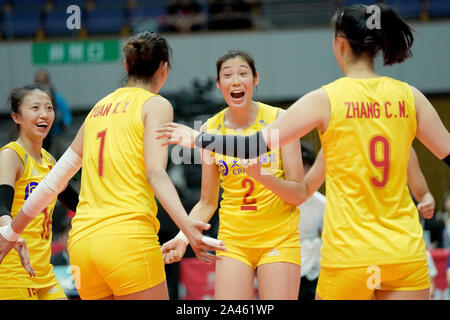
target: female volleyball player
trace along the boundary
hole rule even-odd
[[[162,145],[178,143],[190,148],[196,145],[214,152],[232,156],[249,157],[260,154],[274,146],[282,146],[301,137],[316,127],[319,131],[325,160],[327,191],[327,200],[322,239],[321,268],[317,290],[317,299],[370,299],[374,293],[376,299],[428,299],[430,285],[427,266],[425,246],[417,213],[407,188],[407,170],[411,144],[415,136],[433,153],[449,165],[450,159],[450,135],[431,104],[420,91],[406,83],[377,74],[374,69],[374,56],[381,51],[385,65],[400,63],[411,56],[413,37],[410,27],[388,6],[379,3],[381,28],[369,28],[367,22],[371,14],[364,5],[354,5],[338,11],[333,20],[335,29],[332,47],[337,61],[345,76],[305,95],[297,101],[280,117],[256,134],[248,137],[215,135],[197,132],[185,126],[171,123],[159,129],[159,138],[170,138]],[[236,146],[244,146],[238,154]]]
[[[260,161],[268,174],[249,177],[244,169],[247,165],[237,158],[224,156],[206,151],[202,152],[202,169],[201,198],[191,211],[190,217],[202,221],[209,221],[217,208],[220,185],[224,190],[220,204],[219,215],[220,224],[218,238],[226,244],[227,251],[216,253],[222,258],[216,261],[215,284],[215,299],[252,299],[254,295],[254,276],[257,269],[259,299],[297,299],[300,281],[300,246],[298,229],[299,213],[297,206],[306,199],[303,184],[303,170],[299,140],[278,149],[261,156]],[[254,87],[259,84],[259,76],[253,59],[248,53],[241,51],[229,51],[218,59],[216,64],[217,74],[216,83],[228,107],[209,119],[203,127],[204,131],[213,133],[247,135],[254,133],[275,120],[284,110],[253,100]],[[167,263],[181,260],[187,245],[180,236],[161,246]]]
[[[49,92],[37,86],[31,85],[12,90],[10,96],[12,117],[18,128],[19,135],[17,140],[9,143],[0,149],[0,187],[1,191],[0,204],[1,225],[9,223],[18,213],[23,204],[35,188],[50,171],[56,162],[52,156],[46,150],[42,149],[43,140],[47,135],[54,121],[54,112]],[[21,267],[21,260],[17,252],[13,251],[6,255],[0,267],[0,299],[15,300],[42,300],[67,299],[53,272],[53,267],[50,263],[52,231],[52,216],[56,200],[54,198],[38,215],[21,235],[26,242],[31,253],[31,265],[34,269],[33,277]],[[67,208],[75,211],[78,198],[78,194],[70,186],[58,197]]]
[[[215,257],[206,251],[218,249],[203,243],[201,230],[209,228],[209,225],[189,218],[166,171],[167,147],[161,147],[155,136],[154,129],[173,119],[173,109],[168,101],[157,94],[167,79],[170,69],[170,48],[166,40],[158,34],[144,32],[130,38],[123,47],[125,58],[124,65],[129,77],[126,86],[118,89],[100,100],[89,113],[72,144],[55,166],[27,200],[20,212],[8,227],[9,232],[20,233],[40,208],[50,202],[60,190],[62,185],[82,167],[80,201],[73,219],[68,248],[75,283],[79,284],[77,288],[82,299],[168,299],[163,259],[158,239],[159,222],[156,216],[155,194],[174,221],[187,237],[198,258],[209,261]],[[3,241],[4,252],[9,248]]]

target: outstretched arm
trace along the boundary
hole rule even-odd
[[[156,139],[168,139],[163,142],[163,145],[174,144],[178,144],[189,148],[198,147],[229,156],[247,159],[254,158],[271,150],[279,148],[301,137],[316,127],[323,133],[327,128],[330,116],[330,110],[328,97],[324,89],[318,89],[305,95],[288,108],[286,112],[266,127],[253,135],[247,136],[219,135],[205,133],[201,133],[186,126],[174,123],[169,123],[156,129],[157,134]]]

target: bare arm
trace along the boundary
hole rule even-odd
[[[320,88],[306,94],[289,107],[281,116],[262,130],[261,131],[265,142],[271,150],[275,148],[283,146],[290,142],[297,140],[317,127],[322,133],[326,131],[330,117],[330,107],[328,97],[324,89]]]
[[[214,159],[209,151],[205,150],[201,150],[202,154],[202,171],[201,190],[201,194],[199,202],[194,206],[189,215],[189,216],[193,218],[204,222],[208,222],[211,218],[216,210],[218,206],[219,196],[220,180],[218,166],[214,163]]]
[[[14,150],[10,149],[5,149],[0,152],[0,185],[8,185],[14,188],[16,179],[22,175],[23,171],[23,166],[22,162],[20,158]],[[4,215],[0,217],[0,227],[8,224],[12,221],[12,217],[9,215]]]
[[[424,218],[431,219],[433,216],[435,208],[435,201],[428,188],[428,186],[420,167],[417,155],[414,149],[411,147],[410,157],[408,165],[407,173],[408,179],[408,184],[414,196],[419,203],[418,208]]]
[[[205,222],[209,221],[218,207],[218,203],[220,183],[218,168],[214,161],[214,159],[209,151],[200,149],[202,160],[202,169],[201,192],[200,200],[198,202],[192,209],[189,215],[190,218]],[[170,240],[162,245],[162,250],[165,263],[167,264],[180,261],[184,255],[188,243],[186,243],[183,236],[179,234],[175,238]]]
[[[450,134],[443,124],[436,111],[426,97],[417,89],[411,86],[414,95],[417,118],[417,129],[416,136],[434,155],[440,159],[443,159],[450,154]]]
[[[209,229],[209,225],[195,221],[189,218],[182,204],[175,187],[172,182],[166,171],[168,156],[168,148],[161,145],[155,138],[155,129],[164,124],[173,120],[173,110],[169,101],[162,97],[158,96],[150,98],[144,105],[142,115],[145,128],[144,133],[144,150],[147,180],[152,187],[161,204],[172,219],[188,238],[191,245],[198,258],[210,262],[210,254],[206,251],[211,249],[203,244],[201,240],[202,236],[201,229]]]
[[[312,166],[305,176],[305,182],[307,186],[307,198],[311,197],[314,192],[318,190],[325,180],[325,164],[322,147],[321,148]]]

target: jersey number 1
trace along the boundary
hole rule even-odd
[[[370,179],[372,183],[375,187],[382,188],[386,186],[389,177],[390,163],[390,147],[389,142],[387,138],[383,136],[374,136],[370,141],[369,146],[369,150],[370,160],[375,167],[382,169],[382,177],[380,181],[377,177],[371,177]],[[376,152],[376,146],[380,143],[383,151],[383,156],[381,159],[377,159]]]
[[[100,178],[101,177],[103,177],[103,158],[104,146],[106,134],[106,129],[97,134],[97,139],[100,139],[99,159],[98,168]]]

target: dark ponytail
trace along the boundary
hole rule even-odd
[[[342,36],[348,40],[355,56],[358,57],[362,54],[369,54],[372,58],[380,49],[383,53],[384,66],[402,62],[406,59],[412,56],[411,48],[414,39],[411,27],[389,6],[382,3],[377,3],[374,8],[379,9],[372,12],[368,6],[359,4],[350,6],[339,11],[335,14],[332,20],[335,30],[335,35]],[[373,23],[374,15],[379,15],[379,24]]]
[[[161,63],[162,62],[166,62],[170,65],[171,49],[166,39],[156,33],[145,31],[129,38],[127,42],[124,44],[123,51],[128,68],[128,74],[131,78],[133,76],[142,79],[150,79],[158,69]]]

